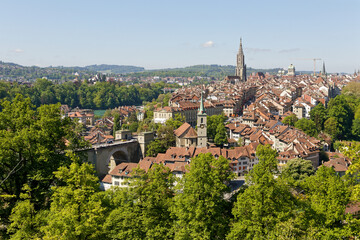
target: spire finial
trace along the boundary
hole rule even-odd
[[[240,36],[240,43],[239,48],[239,52],[242,52],[242,38]]]

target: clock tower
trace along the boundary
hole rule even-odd
[[[197,115],[197,134],[198,138],[197,139],[197,146],[200,147],[206,147],[207,145],[207,115],[205,111],[202,92],[201,93],[201,97],[200,106]]]

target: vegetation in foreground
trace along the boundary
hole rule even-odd
[[[31,105],[30,100],[17,96],[13,102],[2,102],[3,110],[0,114],[1,138],[0,153],[1,189],[1,228],[3,238],[18,239],[265,239],[349,239],[360,234],[360,221],[344,211],[347,205],[353,201],[359,202],[360,198],[359,176],[359,155],[360,143],[354,144],[345,152],[353,159],[353,163],[345,177],[338,177],[332,168],[320,167],[315,173],[308,161],[293,160],[279,173],[277,167],[276,152],[269,146],[258,145],[257,154],[260,161],[247,176],[247,185],[231,198],[224,198],[224,194],[229,193],[228,183],[234,177],[226,159],[222,157],[216,159],[210,154],[202,154],[192,159],[187,172],[182,179],[177,179],[166,166],[156,165],[147,172],[137,169],[134,173],[137,177],[130,183],[130,188],[116,188],[105,192],[99,191],[99,184],[92,165],[83,162],[71,149],[84,146],[77,135],[67,135],[69,129],[74,127],[70,120],[60,118],[59,105],[45,105],[37,109]],[[65,144],[64,138],[71,143]]]

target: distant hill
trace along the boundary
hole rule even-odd
[[[27,81],[32,81],[38,78],[45,77],[60,83],[66,81],[75,79],[75,73],[81,77],[79,78],[87,78],[94,75],[99,72],[108,74],[113,76],[118,75],[141,78],[142,77],[152,77],[156,76],[163,77],[193,77],[197,76],[208,77],[215,79],[222,79],[226,76],[235,74],[235,66],[229,65],[197,65],[180,68],[172,68],[151,70],[147,70],[143,67],[120,65],[109,65],[105,64],[97,65],[91,65],[83,67],[74,66],[68,67],[60,66],[52,67],[54,66],[47,67],[23,66],[13,63],[7,63],[0,61],[0,80]],[[247,68],[247,74],[249,75],[253,72],[260,72],[274,74],[278,72],[279,68],[269,69],[259,69]]]
[[[100,65],[93,65],[85,66],[84,68],[88,70],[93,71],[104,73],[113,74],[122,74],[129,73],[140,72],[145,70],[145,68],[141,67],[134,66],[118,65],[112,65],[102,64]]]
[[[153,76],[166,77],[191,77],[196,76],[211,77],[220,79],[226,76],[235,74],[235,66],[229,65],[193,65],[195,66],[190,66],[182,68],[169,68],[165,69],[147,70],[142,72],[132,73],[126,75],[137,77],[149,77]],[[268,72],[271,74],[276,74],[280,68],[268,69],[258,69],[248,68],[247,73],[248,75],[254,72],[264,72],[264,73]]]
[[[0,80],[21,81],[33,81],[39,78],[46,78],[60,83],[65,81],[72,80],[76,77],[75,74],[76,72],[80,75],[86,78],[97,73],[84,68],[76,67],[48,67],[26,66],[22,66],[18,64],[13,63],[9,63],[0,61]]]

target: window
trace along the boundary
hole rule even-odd
[[[117,181],[114,182],[115,186],[119,186],[119,182]]]
[[[247,161],[245,161],[244,160],[243,165],[247,165]]]
[[[201,118],[201,123],[203,123],[203,118]]]

